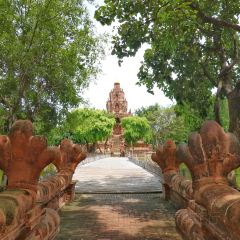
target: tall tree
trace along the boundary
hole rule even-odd
[[[143,107],[135,111],[135,115],[142,117],[146,117],[151,127],[153,139],[153,145],[158,147],[158,144],[163,144],[167,139],[172,139],[178,143],[182,142],[186,142],[190,131],[194,131],[198,129],[202,122],[200,118],[195,114],[194,116],[189,114],[192,111],[186,111],[176,114],[175,110],[176,106],[173,106],[164,108],[157,104],[146,107]],[[181,106],[181,110],[183,109]]]
[[[66,120],[63,123],[63,124],[52,130],[49,136],[50,143],[54,145],[58,144],[65,136],[73,140],[74,142],[82,144],[88,144],[90,143],[95,144],[99,141],[104,141],[112,134],[112,130],[115,123],[115,119],[114,116],[104,111],[100,110],[90,109],[85,108],[81,109],[76,109],[67,114]]]
[[[125,117],[121,119],[121,124],[124,130],[124,138],[128,144],[133,144],[140,140],[144,140],[146,142],[150,142],[152,138],[151,128],[149,123],[147,119],[144,117],[132,116],[128,116],[130,117]]]
[[[81,90],[88,85],[89,81],[98,71],[98,61],[101,55],[100,39],[93,34],[93,27],[84,4],[84,0],[0,0],[0,93],[0,123],[5,128],[0,131],[7,131],[12,123],[18,118],[27,118],[38,123],[38,129],[50,129],[67,109],[78,105],[81,100]]]
[[[119,22],[118,33],[113,38],[114,47],[112,53],[118,55],[120,63],[124,57],[135,55],[143,43],[149,43],[149,48],[145,51],[144,59],[138,75],[140,84],[145,84],[150,92],[156,82],[159,88],[163,90],[168,97],[175,98],[179,104],[187,102],[196,109],[198,109],[202,116],[207,116],[207,110],[211,104],[211,93],[214,88],[217,88],[214,112],[215,112],[215,118],[220,124],[220,99],[226,97],[228,100],[230,121],[229,130],[240,137],[240,103],[239,59],[238,52],[240,27],[239,20],[240,4],[238,0],[227,1],[221,0],[217,1],[205,0],[174,0],[170,1],[166,0],[141,0],[129,1],[121,0],[117,1],[109,0],[95,12],[95,16],[101,23],[109,25],[115,21]]]

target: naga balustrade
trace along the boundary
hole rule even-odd
[[[12,127],[8,136],[0,136],[0,168],[4,171],[7,176],[8,182],[5,191],[0,193],[0,240],[24,240],[45,240],[54,239],[59,230],[60,219],[57,211],[66,203],[72,200],[74,193],[74,185],[72,178],[75,169],[79,162],[86,158],[86,154],[81,149],[79,145],[73,144],[69,139],[64,139],[61,143],[59,147],[48,147],[46,139],[41,136],[33,136],[33,127],[31,122],[26,120],[18,120]],[[55,164],[58,171],[56,175],[39,182],[39,178],[42,170],[51,163]]]
[[[181,144],[177,147],[172,140],[167,141],[164,147],[160,146],[156,153],[152,155],[152,159],[160,165],[164,175],[164,182],[165,198],[173,203],[179,208],[175,216],[176,224],[178,230],[184,239],[193,240],[240,240],[240,192],[230,186],[227,177],[230,172],[240,166],[240,146],[236,137],[230,133],[225,133],[223,129],[214,121],[206,121],[203,125],[199,133],[192,133],[189,137],[188,144]],[[179,175],[179,164],[184,163],[188,166],[193,180],[191,181]]]
[[[176,158],[176,145],[172,140],[168,140],[164,146],[159,146],[156,152],[152,154],[152,160],[156,162],[162,170],[164,183],[163,181],[163,191],[165,199],[172,202],[173,205],[178,209],[187,207],[189,200],[192,199],[193,191],[192,186],[192,182],[179,174],[179,163]]]

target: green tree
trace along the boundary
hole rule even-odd
[[[91,143],[95,145],[99,141],[104,141],[112,134],[112,130],[115,123],[115,119],[113,115],[101,110],[89,109],[86,108],[82,109],[78,109],[71,111],[73,112],[68,113],[65,121],[62,125],[52,130],[49,136],[49,140],[51,144],[56,145],[64,138],[67,137],[71,139],[76,143],[87,144]]]
[[[144,59],[138,75],[140,84],[145,84],[151,93],[154,83],[170,98],[175,98],[178,104],[186,103],[191,105],[203,118],[207,116],[210,105],[211,107],[212,89],[217,88],[214,111],[214,116],[217,122],[221,123],[221,113],[220,99],[226,97],[228,101],[230,121],[229,130],[240,137],[240,110],[239,106],[240,92],[238,50],[240,31],[239,18],[240,4],[238,0],[227,1],[197,0],[188,1],[184,0],[174,0],[170,1],[162,0],[141,0],[129,1],[121,0],[117,1],[113,0],[109,0],[95,12],[95,16],[101,23],[109,25],[115,21],[119,23],[117,34],[113,38],[114,45],[112,53],[117,55],[120,61],[125,57],[130,56],[134,56],[143,43],[149,43],[149,48],[145,51]]]
[[[13,122],[19,118],[27,118],[36,122],[38,132],[50,130],[69,108],[76,107],[81,101],[81,92],[88,84],[90,80],[98,71],[98,63],[102,50],[100,43],[100,38],[93,34],[93,26],[90,20],[83,0],[12,0],[0,0],[0,101],[0,120],[2,128],[0,132],[7,132]]]
[[[121,119],[121,124],[124,130],[124,137],[127,143],[129,144],[133,144],[140,140],[144,140],[146,142],[150,142],[152,138],[151,132],[151,128],[148,121],[145,117],[131,116],[129,117],[125,117]]]
[[[182,114],[178,116],[175,111],[175,106],[164,108],[157,104],[146,107],[143,107],[137,110],[136,110],[135,114],[141,117],[146,117],[151,126],[153,139],[153,145],[156,146],[159,144],[163,144],[166,140],[171,138],[177,143],[186,142],[188,137],[189,132],[198,129],[198,124],[200,123],[194,121],[190,122],[186,122],[185,119],[190,119],[188,114],[188,116]]]

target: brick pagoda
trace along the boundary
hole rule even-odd
[[[114,87],[109,94],[109,98],[106,104],[107,111],[114,114],[115,116],[116,122],[113,129],[113,133],[111,138],[109,140],[110,147],[111,149],[111,153],[115,155],[119,155],[125,151],[124,144],[123,132],[123,128],[121,126],[121,118],[131,115],[131,114],[130,110],[128,113],[128,103],[125,97],[125,94],[123,90],[120,86],[120,83],[114,83]]]

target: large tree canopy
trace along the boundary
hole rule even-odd
[[[240,4],[238,0],[227,1],[197,0],[192,1],[180,0],[174,0],[170,1],[166,0],[139,0],[129,1],[121,0],[117,1],[113,0],[105,0],[105,4],[96,11],[95,16],[102,24],[110,24],[117,21],[119,25],[117,34],[113,38],[113,49],[112,53],[117,55],[120,61],[125,57],[135,55],[143,43],[149,43],[149,48],[145,51],[144,59],[138,75],[140,84],[145,84],[151,93],[154,83],[170,98],[175,98],[179,104],[186,102],[199,111],[202,116],[206,116],[211,102],[212,89],[217,88],[218,90],[216,95],[215,108],[215,119],[220,123],[220,97],[227,97],[229,102],[230,124],[230,130],[240,137],[240,109],[239,104],[240,94],[238,50],[240,27],[239,20]]]
[[[97,63],[101,54],[100,41],[93,33],[92,24],[90,20],[83,0],[0,0],[0,114],[0,118],[1,126],[5,127],[2,131],[6,131],[17,118],[27,118],[38,123],[36,128],[45,129],[47,124],[49,129],[68,108],[78,105],[81,100],[81,90],[88,85],[90,78],[95,75],[98,71]]]
[[[149,124],[148,120],[144,117],[132,116],[128,116],[130,117],[125,117],[121,119],[121,124],[124,130],[124,138],[128,144],[133,144],[140,140],[144,140],[145,142],[149,142],[152,140],[152,136],[150,124]]]
[[[75,143],[86,144],[92,143],[94,144],[100,141],[104,141],[112,134],[112,130],[115,123],[115,119],[114,116],[104,111],[100,110],[90,109],[84,108],[82,109],[76,109],[69,113],[67,115],[66,119],[63,124],[56,128],[52,130],[49,136],[50,144],[56,145],[65,137],[72,139]]]
[[[186,142],[188,138],[189,132],[194,131],[198,129],[202,123],[201,119],[189,110],[187,106],[181,107],[181,113],[177,114],[175,110],[178,106],[173,106],[164,108],[157,104],[146,107],[143,107],[135,111],[135,115],[142,117],[146,117],[151,127],[153,139],[153,145],[158,147],[158,144],[164,144],[167,139],[173,139],[177,143]]]

